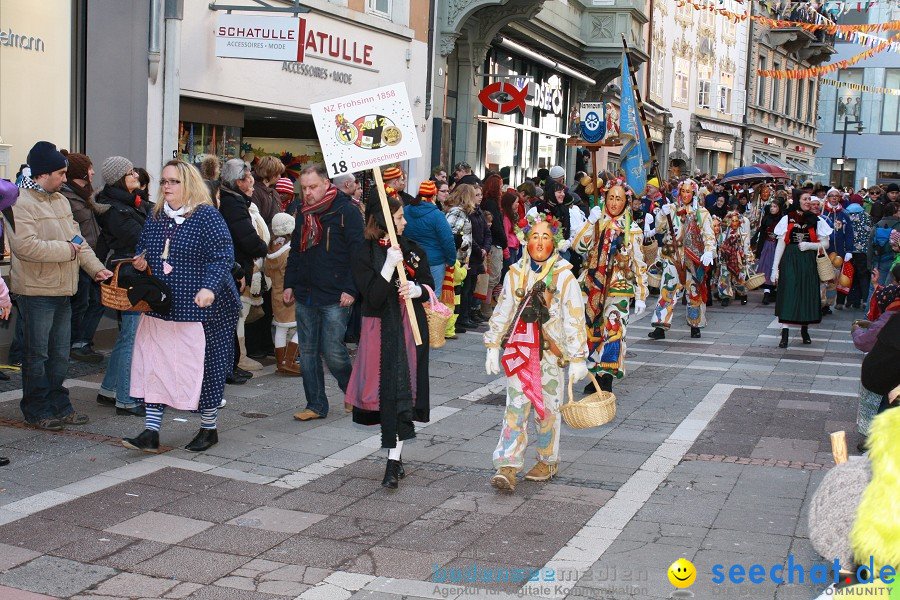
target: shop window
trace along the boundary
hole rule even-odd
[[[889,94],[883,96],[882,132],[891,133],[900,133],[900,96]],[[885,69],[885,82],[884,87],[894,89],[900,87],[900,69]]]
[[[845,121],[855,121],[860,119],[861,115],[862,92],[858,90],[845,87],[836,87],[837,92],[836,99],[835,122],[834,131],[843,131]],[[838,80],[861,85],[863,82],[864,69],[847,69],[838,71]]]
[[[677,57],[675,61],[674,96],[674,102],[682,104],[687,104],[689,99],[689,88],[690,78],[689,61],[685,58]]]
[[[539,135],[537,164],[535,165],[537,169],[546,168],[548,169],[557,164],[556,159],[556,138],[551,136],[543,135]]]
[[[607,158],[607,170],[611,173],[618,175],[620,168],[620,156],[610,154]]]
[[[486,145],[485,160],[487,168],[494,171],[498,171],[504,167],[513,167],[516,161],[516,129],[506,126],[488,123],[486,135]]]
[[[388,19],[392,19],[392,0],[367,0],[367,12]]]
[[[778,79],[773,79],[772,86],[771,102],[770,106],[771,110],[776,112],[779,111],[779,98],[781,85],[781,81]],[[773,67],[775,71],[781,70],[781,63],[775,61]]]
[[[241,145],[242,127],[226,126],[192,122],[181,122],[179,126],[179,158],[192,164],[198,163],[208,156],[212,155],[216,156],[223,162],[233,158],[241,158]]]
[[[702,108],[710,108],[711,104],[711,82],[712,68],[708,65],[701,64],[698,68],[698,106]]]
[[[842,159],[832,159],[831,164],[831,181],[837,183],[837,187],[854,187],[855,183],[856,167],[856,163],[855,159],[845,159],[842,165],[837,163]],[[879,167],[880,165],[882,161],[879,161]]]
[[[892,183],[900,183],[900,160],[879,160],[877,170],[877,179],[876,183],[880,185],[886,185]]]

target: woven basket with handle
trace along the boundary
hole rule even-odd
[[[832,281],[835,277],[834,265],[833,265],[831,260],[825,251],[820,249],[816,258],[816,265],[820,281],[825,282]]]
[[[101,295],[101,304],[106,307],[114,310],[140,312],[147,312],[152,310],[148,303],[142,300],[135,305],[132,305],[127,294],[128,290],[118,286],[119,271],[122,265],[128,263],[133,263],[133,260],[123,260],[118,263],[114,270],[113,276],[109,283],[100,283]],[[152,274],[148,264],[147,270],[147,274]]]
[[[427,319],[429,334],[429,346],[433,348],[439,348],[445,345],[446,342],[445,335],[447,324],[453,313],[450,308],[440,301],[431,287],[424,285],[423,287],[428,291],[430,301],[423,304]]]
[[[595,427],[608,423],[615,418],[616,410],[616,398],[613,393],[600,390],[600,386],[593,374],[589,372],[590,377],[598,391],[585,397],[578,401],[574,401],[573,388],[573,381],[570,377],[568,384],[568,402],[560,406],[560,411],[566,424],[576,429]]]
[[[748,278],[745,285],[748,290],[754,290],[758,288],[765,283],[765,274],[758,273]]]
[[[658,254],[658,243],[655,239],[649,244],[644,244],[642,247],[642,251],[645,264],[649,266],[656,262]]]

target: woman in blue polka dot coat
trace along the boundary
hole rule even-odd
[[[143,314],[136,334],[131,377],[131,395],[146,405],[146,429],[136,438],[122,439],[123,446],[148,452],[158,452],[161,420],[165,406],[201,413],[201,429],[185,449],[200,452],[217,443],[217,410],[223,399],[226,374],[231,371],[234,349],[233,338],[241,304],[231,272],[234,256],[232,240],[224,219],[212,204],[208,191],[196,169],[184,161],[169,161],[162,170],[160,197],[152,216],[146,220],[136,251],[135,268],[141,271],[148,269],[171,288],[171,311],[165,315],[152,312]]]

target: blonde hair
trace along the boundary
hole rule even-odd
[[[185,217],[189,216],[199,205],[213,205],[209,189],[204,182],[198,170],[187,162],[180,160],[170,160],[162,168],[173,167],[178,171],[185,210]],[[157,219],[162,212],[165,202],[161,185],[158,194],[159,199],[154,206],[153,215]]]
[[[456,186],[446,202],[451,207],[456,206],[460,206],[465,213],[470,214],[475,211],[475,188],[470,184],[461,184]]]
[[[280,176],[285,171],[285,167],[279,158],[272,156],[261,157],[255,166],[255,171],[260,180],[266,181]]]

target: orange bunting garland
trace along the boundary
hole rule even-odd
[[[845,60],[819,67],[795,70],[763,70],[757,69],[757,75],[764,77],[769,77],[779,79],[806,79],[830,73],[847,68],[878,53],[882,52],[888,49],[895,41],[900,40],[900,34],[896,34],[884,42],[857,55]]]

